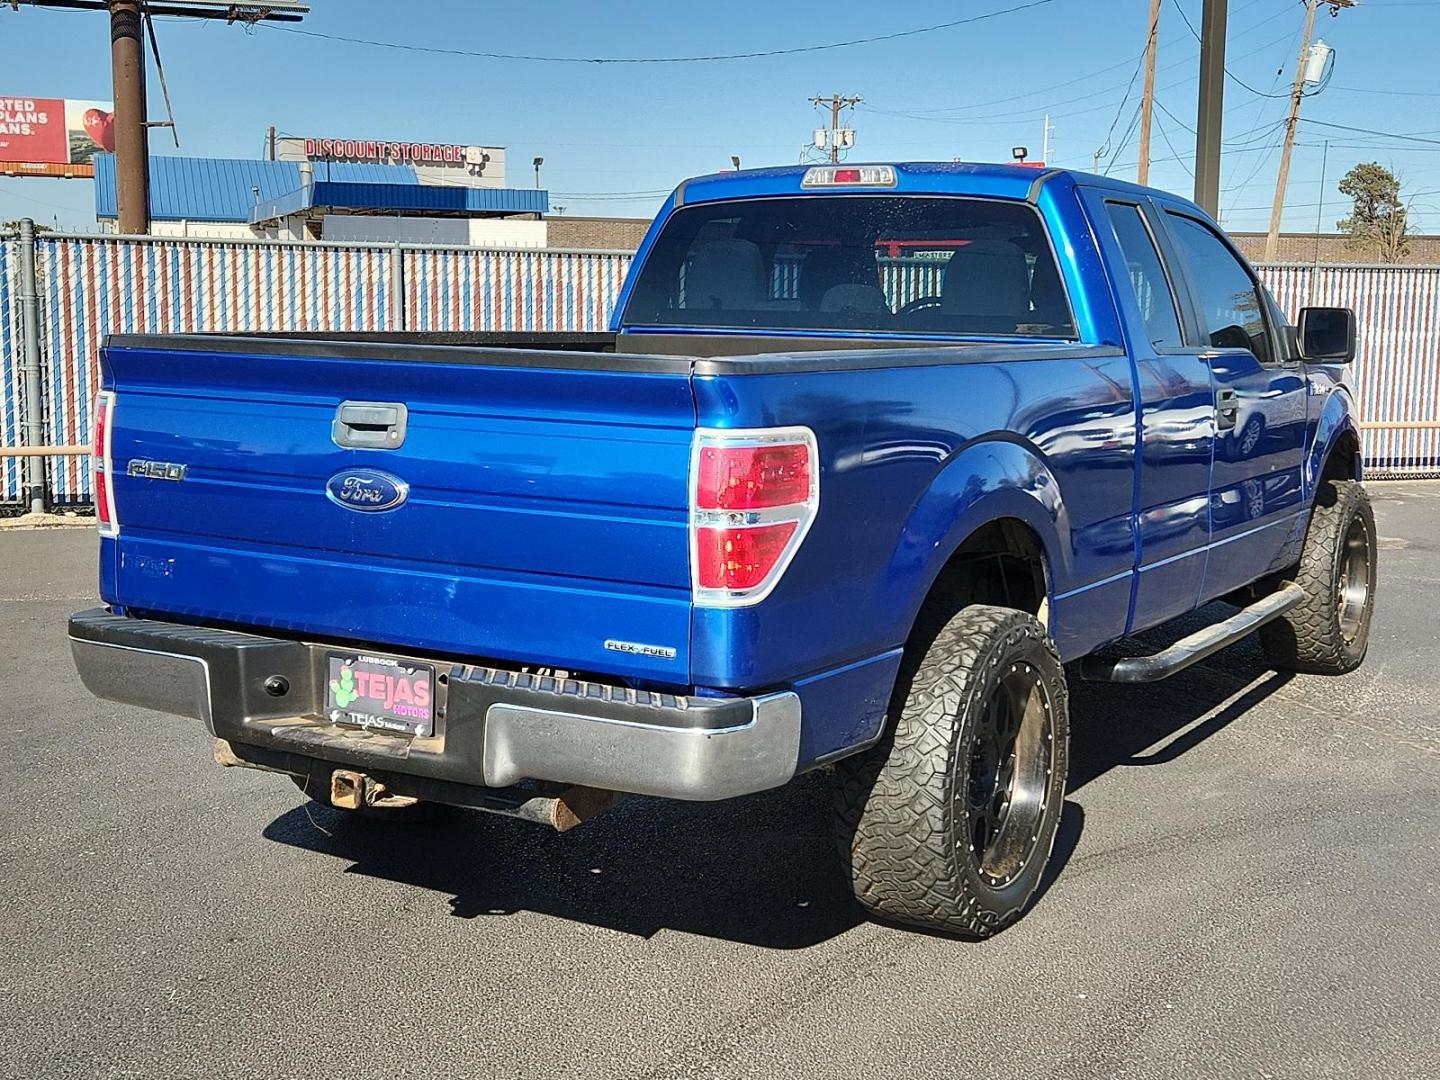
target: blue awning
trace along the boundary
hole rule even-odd
[[[280,219],[309,210],[329,210],[395,214],[400,213],[469,216],[489,214],[546,213],[549,208],[547,191],[540,189],[487,188],[429,185],[414,183],[321,181],[318,177],[308,189],[298,188],[255,206],[248,219],[251,224]]]

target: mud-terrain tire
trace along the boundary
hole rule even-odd
[[[342,813],[374,820],[393,822],[399,824],[412,824],[430,821],[441,815],[446,808],[441,804],[423,801],[406,801],[391,805],[364,806],[356,810],[341,809]],[[289,774],[291,780],[310,801],[325,807],[334,808],[330,798],[330,773],[328,770],[309,776]]]
[[[833,791],[837,838],[857,902],[878,917],[972,938],[986,938],[1018,919],[1039,885],[1053,845],[1063,804],[1068,764],[1068,696],[1063,667],[1043,626],[1027,612],[974,604],[956,611],[922,613],[900,674],[886,734],[874,748],[836,764]]]
[[[1342,674],[1356,669],[1366,656],[1374,605],[1376,578],[1376,534],[1372,508],[1364,487],[1353,479],[1323,482],[1317,494],[1300,561],[1293,573],[1293,581],[1303,589],[1307,598],[1299,605],[1261,629],[1261,639],[1268,662],[1277,670],[1321,674]]]

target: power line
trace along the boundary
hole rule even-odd
[[[1397,133],[1320,121],[1302,117],[1298,121],[1307,124],[1389,138],[1432,145],[1440,146],[1440,140],[1419,137],[1420,133]]]
[[[1114,157],[1118,155],[1120,147],[1116,147],[1114,151],[1110,153],[1111,139],[1128,102],[1136,80],[1139,76],[1149,50],[1149,40],[1155,29],[1153,22],[1146,35],[1147,44],[1138,57],[1125,91],[1103,141],[1096,153],[1097,160],[1102,159],[1108,155],[1112,158],[1107,166],[1104,175],[1108,175],[1110,167],[1114,165]],[[1134,122],[1138,123],[1138,111]]]
[[[1435,92],[1400,90],[1390,90],[1341,86],[1332,86],[1333,90],[1355,93],[1361,93],[1378,95],[1399,96],[1434,97],[1440,97],[1440,92]]]
[[[1194,172],[1184,157],[1180,156],[1173,146],[1163,121],[1157,120],[1157,127],[1167,147],[1175,157],[1186,173],[1194,180]],[[1160,107],[1162,112],[1173,120],[1176,118],[1160,105],[1157,98],[1155,104]]]
[[[1008,125],[1016,119],[1038,119],[1042,113],[1048,112],[1055,119],[1082,115],[1102,111],[1124,103],[1112,101],[1078,110],[1056,111],[1056,105],[1038,106],[1033,109],[1014,110],[974,117],[957,117],[924,115],[918,112],[885,109],[867,103],[867,108],[873,112],[926,122],[953,125]],[[1289,31],[1236,58],[1243,59],[1267,50],[1279,43],[1293,39],[1295,33]],[[1116,84],[1101,90],[1069,99],[1072,102],[1081,101],[1123,88],[1125,84]],[[1193,79],[1185,78],[1157,87],[1157,93],[1189,84]],[[1190,64],[1191,58],[1160,67],[1161,72]]]
[[[1191,134],[1196,134],[1196,129],[1177,117],[1166,107],[1161,103],[1157,97],[1155,101],[1155,106],[1169,118],[1173,122]]]
[[[1131,138],[1138,129],[1142,110],[1141,103],[1137,102],[1133,112],[1131,120],[1120,142],[1114,150],[1110,163],[1106,166],[1104,175],[1108,176],[1114,164],[1114,160],[1127,146]]]
[[[1061,82],[997,99],[929,109],[921,108],[896,110],[879,107],[867,102],[867,107],[870,111],[907,118],[955,123],[972,122],[967,118],[948,118],[930,114],[964,112],[1046,94],[1128,66],[1131,61],[1125,60]],[[1287,16],[1289,11],[1280,11],[1249,26],[1233,35],[1230,40],[1236,41],[1249,35],[1279,18]],[[1295,36],[1294,32],[1287,33],[1241,55],[1236,59],[1245,59]],[[1119,83],[1067,100],[1068,105],[1121,89],[1124,85]],[[1164,72],[1190,65],[1192,57],[1159,66],[1158,71]],[[992,115],[999,117],[1036,116],[1035,112],[1021,110]],[[1164,42],[1158,46],[1162,49],[1167,47]]]
[[[1226,66],[1223,71],[1233,81],[1249,92],[1258,97],[1277,97],[1282,98],[1290,96],[1283,94],[1269,94],[1256,90],[1237,76]],[[1197,42],[1202,42],[1201,36],[1191,22],[1178,0],[1171,0],[1173,6],[1178,13],[1188,29]]]
[[[765,58],[827,51],[903,39],[938,32],[1036,8],[1056,2],[1056,0],[1029,0],[1029,2],[977,15],[907,30],[821,44],[747,52],[655,57],[614,57],[519,54],[411,44],[330,34],[293,27],[263,24],[267,29],[278,30],[303,36],[349,44],[428,54],[523,62],[607,65],[612,64],[633,65],[699,63]]]

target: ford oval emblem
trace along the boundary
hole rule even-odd
[[[396,477],[383,471],[367,469],[349,469],[336,474],[329,479],[326,486],[326,494],[330,500],[348,509],[364,512],[381,512],[395,509],[405,502],[408,496],[408,484]]]

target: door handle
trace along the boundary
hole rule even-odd
[[[1217,392],[1216,407],[1217,430],[1222,431],[1232,430],[1236,426],[1239,410],[1239,396],[1236,390],[1228,388],[1222,388]]]
[[[402,445],[406,434],[408,419],[408,410],[404,404],[362,401],[345,401],[338,406],[332,426],[332,439],[339,446],[349,448],[396,449]]]

